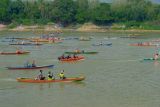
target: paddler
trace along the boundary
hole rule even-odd
[[[33,60],[32,65],[32,67],[36,67],[35,60]]]
[[[16,51],[17,54],[20,54],[21,52],[18,48]]]
[[[43,76],[43,71],[41,70],[40,69],[40,73],[37,78],[39,80],[45,80],[45,76]]]
[[[155,54],[154,54],[153,58],[154,56],[154,60],[157,60],[159,58],[159,54],[157,53]]]
[[[73,54],[73,58],[77,58],[76,54]]]
[[[65,79],[66,78],[64,74],[64,70],[63,69],[59,75],[57,75],[61,78],[59,79]]]
[[[77,48],[74,52],[78,53],[82,52],[78,49]]]
[[[49,70],[48,75],[48,80],[53,80],[54,79],[53,72],[52,74]]]

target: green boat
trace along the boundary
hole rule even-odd
[[[142,60],[147,61],[159,61],[160,59],[155,60],[154,58],[146,58]]]
[[[97,54],[99,52],[89,52],[82,51],[78,52],[64,52],[67,54]]]

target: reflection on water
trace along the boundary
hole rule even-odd
[[[45,90],[47,88],[53,88],[53,90],[56,84],[56,88],[58,85],[59,89],[64,90],[66,86],[69,87],[67,86],[78,87],[85,87],[85,82],[62,82],[60,83],[44,83],[46,84],[40,83],[36,84],[39,88],[39,90]],[[26,83],[26,85],[27,85],[27,84]]]
[[[158,61],[154,61],[154,66],[156,66],[154,67],[159,66],[159,62]]]

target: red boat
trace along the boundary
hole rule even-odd
[[[0,52],[0,55],[16,55],[25,54],[29,54],[31,52],[25,51],[21,51],[17,52]]]
[[[67,62],[74,61],[84,60],[84,57],[82,56],[76,56],[78,57],[65,58],[59,58],[60,62],[61,61]]]
[[[81,77],[68,78],[64,79],[60,79],[46,80],[38,80],[30,78],[17,78],[18,83],[19,82],[32,83],[45,83],[58,82],[72,82],[81,81],[85,79],[85,77],[83,76],[79,76]]]
[[[128,44],[131,46],[157,46],[159,44],[155,44],[148,42],[143,42],[145,43],[140,43]]]

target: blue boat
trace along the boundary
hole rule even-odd
[[[53,65],[48,65],[44,66],[35,66],[21,67],[6,67],[7,69],[14,70],[29,70],[38,69],[49,68],[53,68],[55,66]]]
[[[97,44],[92,44],[92,46],[112,46],[112,43],[99,43]]]

